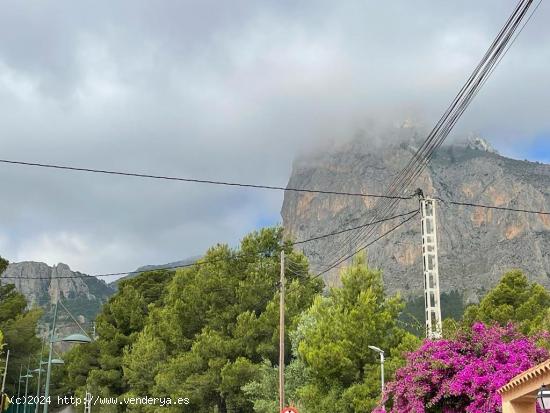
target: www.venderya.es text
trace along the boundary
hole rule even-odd
[[[108,397],[92,396],[90,395],[86,397],[68,396],[58,396],[57,401],[59,405],[71,405],[78,406],[86,404],[97,405],[156,405],[161,407],[179,405],[186,405],[190,404],[189,398],[185,397],[174,398],[168,397],[152,397],[148,396],[140,397]]]

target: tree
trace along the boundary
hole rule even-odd
[[[64,379],[69,384],[72,376],[82,378],[74,382],[71,390],[81,394],[86,390],[82,379],[88,373],[88,378],[85,383],[99,396],[116,396],[121,395],[128,391],[129,387],[123,372],[122,362],[125,349],[133,344],[139,333],[144,327],[149,313],[155,306],[160,304],[165,286],[174,274],[170,271],[152,271],[139,274],[133,278],[122,281],[119,285],[119,290],[103,307],[96,320],[96,326],[99,337],[95,344],[89,349],[73,349],[67,364],[67,370],[70,377]],[[110,411],[123,408],[119,406],[105,405],[98,408],[102,411]]]
[[[380,377],[379,356],[367,347],[374,344],[385,350],[388,361],[386,366],[389,377],[400,363],[403,351],[415,348],[418,344],[418,339],[397,326],[397,318],[405,305],[399,296],[385,297],[380,271],[372,270],[367,266],[364,256],[358,255],[350,266],[342,272],[342,288],[333,288],[327,298],[318,297],[308,313],[312,320],[298,346],[298,353],[308,370],[309,382],[298,390],[298,396],[308,411],[323,412],[370,412],[380,400]]]
[[[530,338],[522,334],[511,323],[505,327],[496,325],[488,327],[481,323],[475,323],[469,331],[458,331],[456,339],[426,340],[422,347],[408,356],[406,365],[398,370],[395,376],[395,380],[387,385],[384,402],[391,407],[390,412],[399,413],[419,413],[444,412],[448,413],[471,412],[500,412],[501,401],[497,390],[516,375],[541,362],[549,357],[548,351],[537,346],[535,337]],[[380,407],[375,411],[382,412]]]
[[[283,242],[283,228],[266,228],[248,235],[242,240],[239,248],[234,250],[225,245],[216,245],[195,266],[177,271],[164,292],[163,305],[150,312],[146,326],[126,352],[123,361],[125,377],[132,391],[139,388],[159,396],[188,397],[190,401],[189,409],[199,412],[253,412],[253,407],[242,389],[245,384],[258,378],[264,359],[274,365],[278,358],[278,305],[279,255],[282,244],[288,259],[286,306],[286,328],[290,331],[295,327],[298,316],[307,308],[322,288],[322,280],[308,280],[308,265],[304,256],[292,250],[290,244]],[[288,344],[286,358],[290,359],[290,346]],[[148,368],[147,373],[138,373],[144,368]],[[154,374],[154,387],[150,384]],[[157,345],[149,345],[154,339]],[[166,351],[159,352],[159,346]]]
[[[6,383],[7,392],[12,394],[16,389],[15,383],[18,381],[19,367],[27,364],[28,358],[36,353],[40,346],[40,340],[36,337],[37,324],[43,312],[37,309],[27,310],[27,303],[25,298],[21,293],[17,292],[13,284],[0,285],[0,330],[3,336],[4,348],[10,349],[10,360]],[[4,270],[7,265],[7,261],[0,258],[0,270]]]
[[[0,275],[4,272],[7,267],[9,263],[7,260],[0,256]]]
[[[99,358],[99,345],[95,340],[90,343],[85,345],[74,345],[62,356],[65,362],[63,371],[62,384],[62,388],[68,393],[73,393],[83,397],[86,388],[88,376],[91,370],[100,369]],[[56,366],[56,370],[63,370],[57,368]]]
[[[299,317],[297,323],[296,328],[289,332],[291,344],[291,359],[289,364],[285,366],[285,395],[290,404],[292,404],[299,408],[301,412],[307,413],[304,406],[300,403],[298,393],[299,388],[309,381],[309,372],[303,361],[299,356],[298,351],[298,345],[302,341],[307,330],[315,320],[312,317],[306,310]],[[264,360],[260,367],[257,378],[243,386],[242,389],[249,401],[253,404],[254,412],[259,413],[270,413],[278,410],[279,406],[278,389],[278,366],[272,364],[270,360]]]
[[[495,287],[486,294],[479,304],[468,307],[464,316],[464,323],[469,326],[478,321],[488,324],[494,323],[503,326],[510,322],[517,323],[521,331],[526,334],[534,334],[550,327],[548,323],[550,312],[550,293],[542,285],[535,283],[530,284],[524,274],[517,269],[506,273]]]

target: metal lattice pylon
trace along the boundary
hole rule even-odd
[[[420,200],[422,233],[422,247],[423,261],[424,283],[425,307],[426,333],[426,337],[432,339],[441,338],[442,329],[439,282],[438,261],[437,234],[437,230],[435,208],[435,199],[422,197]]]

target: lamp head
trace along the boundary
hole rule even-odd
[[[51,362],[52,365],[63,365],[64,363],[65,362],[61,359],[55,358],[57,359],[52,359]]]
[[[384,354],[384,351],[379,348],[378,347],[369,345],[368,348],[378,353],[383,354]]]
[[[537,395],[537,401],[540,408],[544,411],[550,411],[550,390],[547,385],[542,385],[540,390]]]
[[[75,333],[77,334],[72,334],[66,337],[61,340],[63,342],[71,343],[84,344],[91,343],[91,339],[87,336],[86,336],[82,334]]]

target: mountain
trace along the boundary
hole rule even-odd
[[[476,302],[482,294],[495,285],[505,270],[519,268],[525,271],[529,278],[550,288],[550,216],[459,206],[438,202],[437,215],[439,248],[440,288],[447,294],[459,293],[464,303]],[[477,137],[440,148],[414,185],[405,195],[410,195],[418,186],[426,195],[459,201],[534,210],[550,210],[550,165],[511,159],[500,155],[483,139]],[[320,188],[338,191],[373,193],[384,193],[393,178],[411,158],[425,133],[413,127],[400,127],[376,136],[363,134],[344,145],[302,156],[295,160],[288,187]],[[294,240],[302,240],[366,223],[372,218],[378,199],[286,191],[281,213],[286,234]],[[398,291],[408,298],[417,299],[423,296],[420,220],[416,217],[367,249],[369,262],[382,270],[387,290],[392,293]],[[365,244],[350,236],[360,231],[352,231],[301,245],[314,271],[321,271],[337,259]],[[397,214],[418,208],[418,199],[400,201]],[[338,272],[336,268],[324,275],[328,284],[338,284]],[[380,235],[398,223],[398,219],[381,224]]]
[[[160,269],[176,269],[179,267],[184,267],[192,264],[197,261],[200,257],[196,256],[198,257],[194,257],[181,260],[164,264],[152,265],[147,265],[139,267],[135,270],[127,275],[116,280],[108,284],[110,288],[117,289],[118,287],[118,283],[123,280],[132,278],[136,276],[140,273],[148,271],[152,271]]]
[[[17,290],[24,294],[27,299],[29,307],[37,306],[43,308],[45,312],[42,321],[44,328],[50,323],[53,316],[53,305],[58,291],[62,301],[72,314],[85,324],[94,319],[101,306],[115,291],[102,280],[71,270],[68,265],[61,263],[53,267],[41,262],[21,262],[10,264],[0,278],[1,284],[14,284]],[[64,312],[59,312],[61,324],[70,323],[68,316]]]

